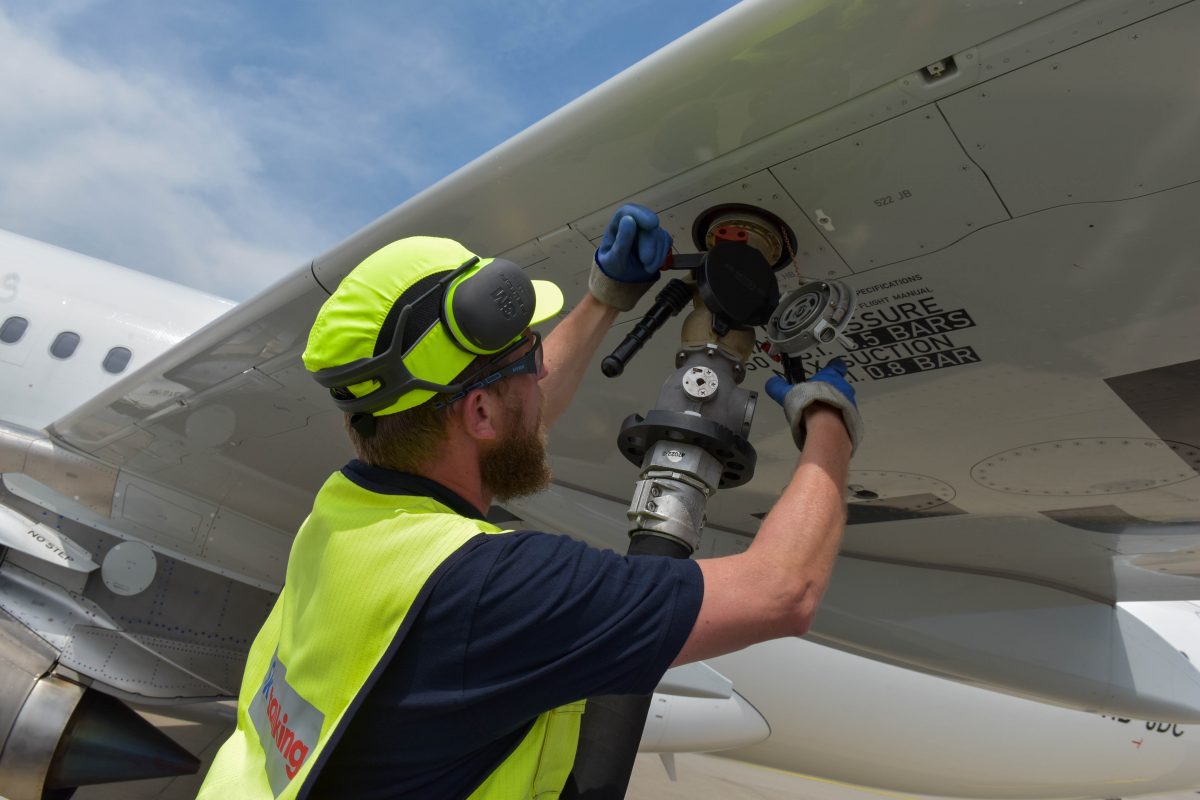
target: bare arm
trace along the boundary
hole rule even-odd
[[[546,338],[543,345],[545,364],[548,374],[540,382],[544,398],[543,417],[548,428],[559,418],[571,401],[600,343],[617,316],[617,310],[600,302],[589,292],[555,328]]]
[[[838,410],[817,402],[805,411],[808,436],[800,461],[790,483],[763,522],[748,551],[737,555],[698,561],[704,578],[704,597],[695,625],[674,663],[683,664],[734,651],[754,643],[778,637],[803,635],[808,629],[829,580],[845,524],[844,490],[852,446]]]

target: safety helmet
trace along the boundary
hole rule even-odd
[[[393,242],[372,254],[347,275],[319,310],[309,335],[302,361],[318,382],[329,389],[336,405],[346,412],[382,416],[413,408],[441,393],[461,390],[452,381],[478,356],[498,353],[522,339],[526,329],[557,314],[563,305],[563,294],[553,282],[530,279],[517,264],[500,258],[481,259],[453,240],[433,237],[410,237]]]

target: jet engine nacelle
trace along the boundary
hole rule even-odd
[[[201,762],[120,701],[54,671],[58,653],[0,610],[0,795],[9,800],[58,800],[71,797],[77,787],[94,784],[196,773]]]

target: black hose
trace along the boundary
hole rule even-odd
[[[612,695],[588,698],[581,724],[578,747],[572,771],[560,796],[561,800],[622,800],[625,796],[652,697],[648,695]],[[692,551],[680,541],[660,536],[646,534],[632,536],[627,555],[649,555],[688,558]]]

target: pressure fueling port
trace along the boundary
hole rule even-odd
[[[698,251],[709,251],[720,241],[730,241],[749,245],[761,253],[775,272],[793,262],[798,241],[794,232],[783,220],[769,211],[745,204],[724,204],[709,208],[697,216],[692,229],[693,241]]]
[[[703,299],[710,308],[722,310],[726,305],[738,307],[745,324],[761,325],[765,328],[771,354],[779,356],[788,378],[794,382],[802,380],[799,355],[804,351],[839,338],[850,322],[854,306],[854,292],[842,282],[830,280],[806,282],[782,298],[771,296],[750,279],[757,274],[748,262],[717,273],[724,279],[716,291],[709,290]],[[693,227],[693,237],[698,247],[714,255],[733,243],[751,246],[732,249],[741,252],[743,260],[749,249],[757,251],[775,271],[795,261],[796,237],[790,227],[777,216],[760,208],[742,204],[728,204],[710,208],[698,216]],[[769,319],[757,319],[740,306],[763,308],[765,303],[770,306]],[[702,295],[707,288],[702,270],[700,284]],[[842,340],[847,349],[854,348]]]

